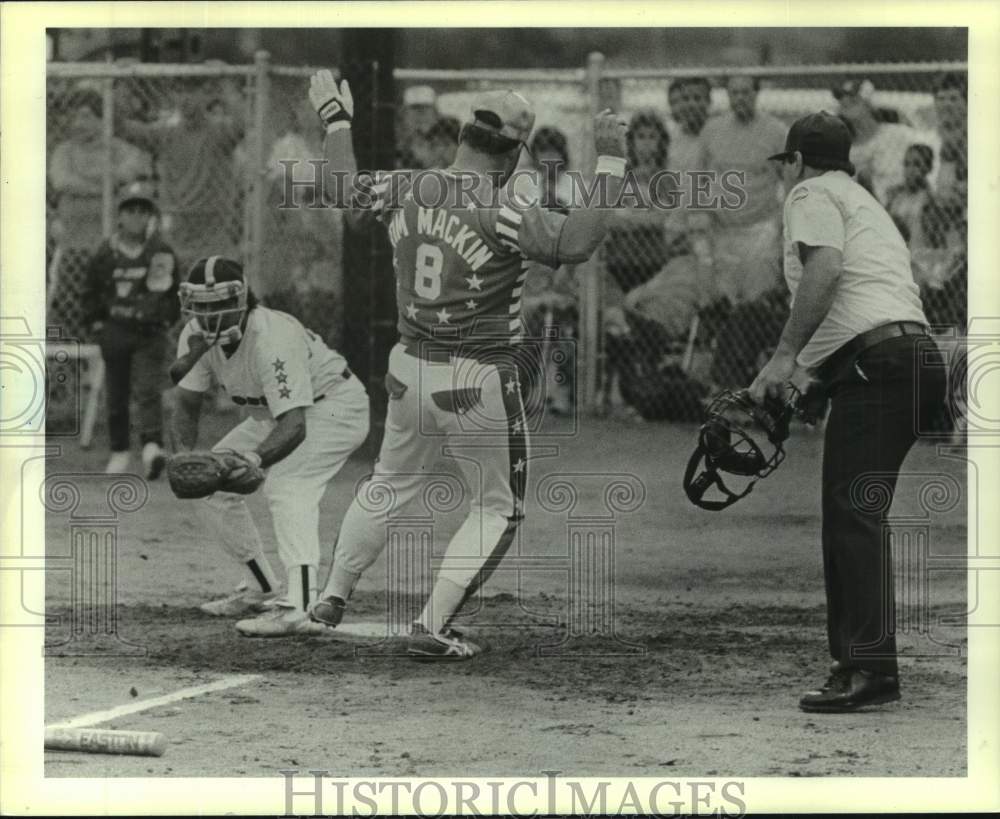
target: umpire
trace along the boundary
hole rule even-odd
[[[822,538],[830,651],[834,660],[827,684],[802,696],[799,707],[809,712],[843,712],[900,699],[894,625],[894,597],[891,552],[884,521],[901,466],[927,418],[943,404],[946,382],[943,357],[929,334],[905,242],[884,208],[852,178],[851,139],[847,126],[835,116],[823,111],[799,119],[790,127],[783,152],[768,158],[781,161],[786,196],[783,217],[785,278],[792,295],[792,308],[776,350],[749,389],[755,400],[780,394],[798,366],[807,370],[831,405],[825,433],[822,478]],[[874,510],[865,501],[873,492],[884,494],[886,502]]]

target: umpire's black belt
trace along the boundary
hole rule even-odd
[[[865,350],[890,339],[905,336],[928,336],[927,326],[919,322],[909,321],[898,321],[881,325],[855,337],[840,347],[824,361],[817,371],[817,375],[824,384],[829,384],[845,366],[849,366]]]

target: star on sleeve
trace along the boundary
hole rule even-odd
[[[261,346],[255,356],[255,375],[266,399],[268,409],[275,418],[294,408],[310,406],[313,402],[314,392],[309,362],[310,352],[305,332],[301,325],[289,316],[270,321],[267,335],[261,338]]]

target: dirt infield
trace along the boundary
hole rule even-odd
[[[235,578],[217,546],[206,541],[191,510],[158,481],[142,509],[122,516],[117,531],[118,636],[145,653],[123,657],[124,647],[46,659],[46,721],[51,723],[235,674],[260,675],[244,685],[115,719],[114,728],[162,731],[171,743],[165,756],[156,759],[46,752],[48,776],[277,776],[280,769],[325,770],[336,776],[541,775],[542,770],[582,776],[963,776],[966,770],[965,572],[915,570],[913,562],[897,561],[903,702],[882,709],[845,716],[806,715],[795,707],[800,692],[825,678],[827,662],[819,535],[819,435],[796,430],[783,467],[734,508],[717,514],[697,510],[682,496],[680,476],[694,436],[692,427],[656,425],[634,427],[594,420],[575,435],[536,436],[525,525],[508,565],[487,584],[482,602],[463,622],[490,650],[471,663],[448,667],[418,665],[397,654],[401,643],[392,637],[361,648],[321,638],[257,641],[239,637],[230,623],[200,614],[196,604],[230,589]],[[948,484],[965,488],[965,464],[922,443],[906,463],[892,515],[926,519],[924,485],[940,473]],[[360,584],[348,620],[384,624],[387,610],[419,607],[420,597],[391,595],[383,558]],[[106,492],[105,478],[78,474],[101,468],[103,456],[60,441],[61,453],[48,463],[48,474],[77,473],[81,512]],[[965,497],[955,505],[938,503],[930,517],[930,551],[934,556],[966,553]],[[579,607],[580,574],[566,555],[589,536],[609,545],[610,562],[588,568],[590,583],[609,570],[613,581]],[[370,465],[351,462],[325,497],[322,527],[330,544],[355,486]],[[68,574],[51,572],[47,588],[50,644],[67,641],[71,620]],[[49,513],[46,546],[49,557],[68,554],[70,513]],[[433,517],[435,554],[440,553],[462,516],[460,507]],[[273,553],[266,509],[256,495],[251,504]],[[236,419],[215,416],[203,442]],[[69,643],[79,653],[87,643]]]

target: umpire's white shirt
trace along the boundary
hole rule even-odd
[[[801,182],[790,191],[785,201],[783,215],[784,243],[784,274],[793,302],[804,271],[796,243],[836,248],[843,255],[843,270],[829,311],[796,360],[803,367],[816,367],[837,349],[859,334],[892,321],[913,321],[926,323],[917,287],[913,279],[907,246],[891,218],[877,200],[843,171],[830,171]]]

